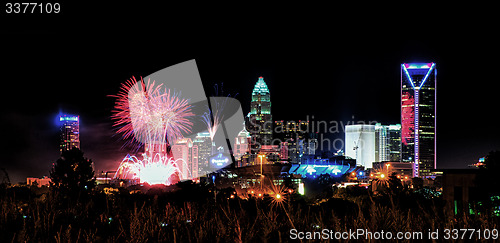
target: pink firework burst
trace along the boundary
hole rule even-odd
[[[161,184],[170,185],[176,183],[180,177],[190,179],[189,175],[183,175],[179,168],[179,164],[186,163],[181,159],[174,160],[173,158],[165,156],[156,153],[154,157],[148,157],[147,155],[143,155],[142,161],[135,156],[127,155],[120,164],[115,174],[114,179],[139,179],[140,183],[147,183],[151,185],[156,184]]]
[[[133,138],[143,144],[156,144],[165,145],[169,143],[175,143],[176,140],[183,137],[182,133],[189,133],[193,123],[188,119],[194,115],[191,111],[191,107],[186,99],[180,98],[180,93],[171,92],[168,88],[163,88],[161,84],[155,87],[155,82],[148,80],[147,85],[141,77],[140,83],[133,77],[122,85],[119,92],[116,96],[111,96],[117,98],[112,117],[115,121],[115,126],[119,127],[116,133],[122,133],[125,139]]]

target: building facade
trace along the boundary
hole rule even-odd
[[[251,135],[251,147],[252,153],[257,153],[259,150],[261,145],[270,145],[272,140],[272,132],[273,122],[271,112],[271,106],[270,93],[268,87],[263,78],[264,77],[260,77],[256,83],[252,92],[251,107],[249,115],[249,122],[247,125],[247,129]]]
[[[199,176],[198,171],[199,155],[199,151],[198,146],[194,144],[190,138],[184,138],[177,141],[172,147],[172,152],[173,156],[177,163],[177,167],[180,171],[179,180],[197,180]]]
[[[375,126],[375,161],[378,162],[390,161],[395,162],[401,162],[401,124],[389,125],[382,125],[378,122]]]
[[[281,146],[286,146],[286,148],[282,148],[282,153],[288,153],[281,155],[281,159],[289,162],[294,164],[297,163],[301,163],[302,158],[306,155],[310,155],[314,156],[318,145],[318,141],[316,137],[311,135],[316,135],[309,132],[309,121],[299,120],[298,122],[294,121],[274,121],[274,138],[281,143]]]
[[[436,76],[437,72],[435,63],[405,63],[401,65],[401,147],[402,145],[401,158],[402,162],[410,162],[414,164],[414,177],[423,177],[430,176],[431,170],[436,168]]]
[[[27,185],[31,186],[35,186],[40,187],[45,186],[49,187],[51,182],[51,179],[45,176],[41,178],[28,177],[27,180]]]
[[[79,116],[65,115],[60,115],[59,118],[60,127],[61,131],[60,146],[60,152],[68,151],[73,148],[80,148],[79,131]]]
[[[241,157],[246,154],[249,153],[251,137],[250,133],[244,128],[243,129],[243,130],[239,132],[235,140],[233,151],[234,151],[233,155],[235,159],[236,160],[240,160]]]
[[[375,125],[370,125],[359,124],[355,125],[345,125],[345,155],[351,158],[356,159],[357,166],[362,166],[366,168],[372,168],[372,163],[375,162]]]
[[[200,132],[202,133],[198,133],[193,141],[193,145],[197,145],[198,155],[198,174],[199,176],[203,176],[209,173],[210,171],[208,159],[213,153],[214,144],[211,139],[210,137],[210,133],[206,132]]]
[[[404,182],[411,179],[413,175],[413,168],[412,164],[408,163],[400,162],[393,162],[385,161],[383,162],[377,162],[373,163],[372,173],[375,172],[381,173],[385,175],[385,176],[396,175],[398,179],[399,178],[403,180],[403,182]]]

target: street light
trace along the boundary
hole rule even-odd
[[[262,166],[263,162],[262,158],[265,156],[261,154],[262,155],[258,155],[258,157],[260,158],[261,170],[261,174],[262,172]]]
[[[261,186],[261,190],[262,192],[263,178],[262,166],[263,162],[262,157],[263,159],[264,155],[258,155],[258,156],[260,159],[260,170],[261,174],[260,172],[261,177],[260,179],[261,183],[260,181]]]

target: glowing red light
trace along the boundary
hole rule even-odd
[[[408,146],[408,142],[413,138],[414,130],[415,119],[414,114],[414,99],[410,93],[406,92],[402,94],[402,129],[401,133],[402,137],[402,143]]]

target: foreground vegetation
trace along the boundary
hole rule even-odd
[[[491,213],[499,207],[489,202],[491,197],[500,195],[498,182],[495,178],[500,168],[500,152],[492,152],[486,159],[486,166],[479,170],[478,188],[482,190],[476,209],[471,211],[476,215],[468,215],[469,211],[465,207],[458,216],[449,210],[439,194],[428,188],[423,188],[417,180],[412,180],[413,189],[394,175],[375,182],[375,189],[356,186],[345,188],[331,187],[335,180],[326,174],[314,179],[303,179],[308,197],[297,194],[291,180],[284,178],[282,188],[267,188],[275,193],[270,196],[258,193],[250,195],[237,195],[233,188],[217,189],[211,185],[182,182],[170,187],[160,186],[135,186],[127,188],[96,187],[91,160],[84,157],[82,152],[75,148],[64,152],[51,171],[51,187],[8,186],[0,183],[0,242],[220,242],[278,242],[289,241],[295,238],[291,232],[321,232],[326,229],[336,232],[346,232],[362,229],[372,232],[424,232],[423,238],[412,240],[419,241],[427,239],[430,231],[450,229],[475,229],[492,235],[495,228],[497,237],[499,217],[491,217],[499,212]],[[483,237],[467,235],[465,239],[489,241]],[[442,233],[439,241],[445,239]]]
[[[365,187],[356,187],[335,190],[314,199],[308,199],[296,194],[285,194],[281,200],[267,196],[247,199],[231,198],[232,190],[220,190],[215,194],[212,187],[187,183],[181,183],[176,190],[168,192],[154,187],[145,193],[132,193],[125,189],[96,189],[88,195],[70,198],[59,195],[54,191],[40,189],[33,187],[5,187],[1,188],[0,242],[147,242],[273,242],[290,241],[290,230],[294,228],[300,231],[319,231],[325,228],[336,231],[349,231],[349,229],[368,229],[374,231],[418,231],[427,232],[434,229],[457,228],[498,229],[498,217],[461,215],[453,217],[445,216],[442,199],[422,191],[413,191],[405,190],[374,195]]]

